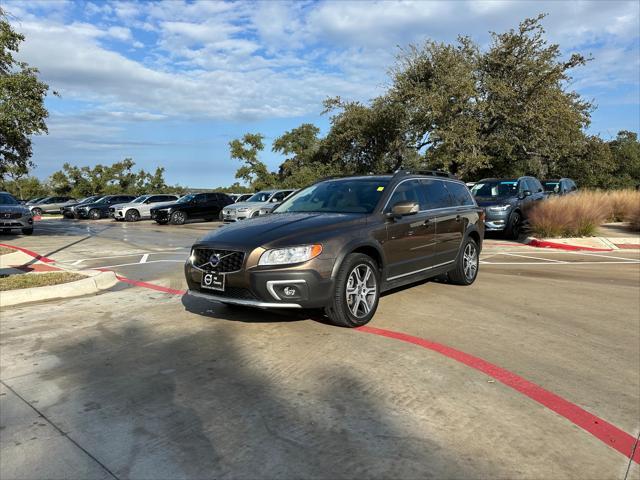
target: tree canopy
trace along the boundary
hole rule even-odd
[[[594,106],[570,89],[571,72],[591,60],[579,54],[563,55],[559,46],[546,41],[542,15],[521,22],[517,28],[501,33],[491,33],[491,42],[485,50],[466,36],[451,44],[428,41],[402,49],[390,71],[390,82],[383,94],[366,103],[335,98],[324,100],[324,113],[330,114],[330,127],[325,137],[319,137],[320,129],[310,124],[302,124],[274,140],[271,150],[285,157],[277,172],[271,172],[257,157],[264,147],[262,134],[254,134],[232,142],[232,157],[245,161],[237,176],[256,188],[275,186],[298,187],[325,176],[343,174],[387,173],[402,168],[444,169],[467,181],[489,176],[513,177],[528,174],[543,177],[572,176],[583,186],[606,187],[640,184],[639,145],[636,133],[622,131],[614,141],[607,142],[585,133]]]
[[[31,165],[32,147],[31,136],[48,132],[45,120],[48,116],[48,112],[44,105],[44,101],[48,91],[48,85],[38,79],[38,69],[30,66],[26,63],[16,60],[15,55],[19,50],[20,43],[24,40],[24,36],[13,30],[1,8],[0,9],[0,176],[4,176],[10,168],[19,175],[25,175]]]

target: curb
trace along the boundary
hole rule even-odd
[[[537,239],[533,237],[528,237],[525,241],[526,245],[537,248],[547,248],[563,250],[568,251],[584,251],[605,252],[609,252],[615,250],[612,248],[600,248],[590,247],[575,245],[566,244]]]
[[[114,272],[81,271],[80,273],[91,275],[87,278],[71,282],[55,285],[12,290],[0,292],[0,307],[13,306],[33,302],[62,298],[69,298],[93,294],[112,287],[119,282]]]

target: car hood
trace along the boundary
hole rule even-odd
[[[269,202],[238,202],[240,203],[236,203],[230,204],[225,206],[224,209],[236,209],[241,208],[243,207],[252,209],[257,208],[261,208],[265,205],[269,205]]]
[[[30,212],[29,208],[27,208],[21,205],[0,205],[0,214],[5,213],[21,213],[25,214]]]
[[[315,213],[287,213],[277,214],[271,215],[225,225],[203,237],[197,244],[225,245],[229,247],[238,246],[250,249],[268,245],[276,241],[281,245],[295,245],[305,241],[308,236],[317,235],[325,231],[338,229],[343,230],[349,226],[366,222],[366,217],[361,214]]]
[[[475,199],[479,207],[486,207],[500,205],[512,205],[518,200],[514,197],[497,197],[499,198],[492,197],[488,197],[477,196]]]

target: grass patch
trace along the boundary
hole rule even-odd
[[[0,279],[0,291],[5,291],[19,289],[54,285],[66,283],[82,279],[87,277],[81,274],[70,272],[52,272],[48,273],[39,273],[17,274],[11,275]]]
[[[9,253],[14,253],[16,250],[9,248],[0,246],[0,255],[11,254]]]

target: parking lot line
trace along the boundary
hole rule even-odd
[[[480,260],[480,264],[493,265],[540,265],[544,266],[559,265],[569,265],[573,266],[584,265],[601,265],[612,264],[627,265],[640,264],[640,261],[632,260],[634,261],[587,261],[583,262],[579,261],[567,262],[502,262],[491,262]]]
[[[165,263],[163,262],[172,263],[184,263],[184,260],[178,260],[165,259],[161,260],[153,260],[145,262],[144,261],[145,264],[158,263]],[[140,265],[142,262],[138,261],[138,262],[109,265],[106,265],[99,267],[101,268],[114,268],[119,267],[136,265]]]
[[[149,257],[149,254],[147,253],[143,255],[140,260],[139,263],[144,264],[142,263],[146,263]]]
[[[570,263],[568,262],[559,260],[543,258],[531,256],[512,253],[502,253],[502,255],[504,255],[523,258],[533,259],[550,262],[565,263]]]

